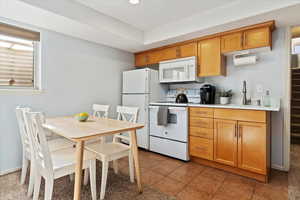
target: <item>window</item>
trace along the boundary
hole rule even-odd
[[[39,72],[39,60],[38,62],[39,53],[40,33],[13,26],[6,24],[0,23],[0,89],[40,89]]]

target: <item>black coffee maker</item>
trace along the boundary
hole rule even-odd
[[[200,89],[200,101],[201,99],[200,103],[203,104],[215,104],[215,99],[216,87],[212,85],[208,84],[203,85]]]

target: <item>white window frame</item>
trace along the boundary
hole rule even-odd
[[[28,88],[24,87],[12,86],[0,86],[0,94],[15,93],[20,94],[38,94],[43,92],[42,88],[42,84],[41,61],[41,42],[42,36],[40,32],[41,37],[40,35],[41,38],[39,42],[35,41],[33,41],[34,47],[34,59],[33,72],[34,70],[33,78],[34,82],[33,87]],[[9,24],[22,28],[24,28],[30,30],[37,31],[30,28],[24,27],[17,25],[13,24]]]

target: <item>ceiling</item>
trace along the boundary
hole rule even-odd
[[[0,18],[12,20],[37,27],[37,31],[41,28],[53,31],[92,42],[105,45],[127,51],[132,52],[136,52],[198,37],[263,22],[270,20],[276,20],[276,27],[292,25],[299,25],[300,9],[300,0],[207,0],[141,0],[141,4],[135,5],[128,4],[128,0],[14,0],[0,0]]]
[[[195,14],[204,13],[213,10],[217,8],[226,6],[231,3],[246,0],[178,0],[141,0],[141,3],[137,5],[128,4],[128,0],[75,0],[84,5],[92,8],[100,12],[124,22],[132,25],[136,27],[141,30],[145,31],[150,30],[169,23],[189,17]]]

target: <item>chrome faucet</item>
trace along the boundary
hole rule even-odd
[[[251,99],[248,100],[247,97],[247,92],[246,81],[243,81],[243,85],[242,94],[243,92],[242,104],[245,105],[251,104]]]

